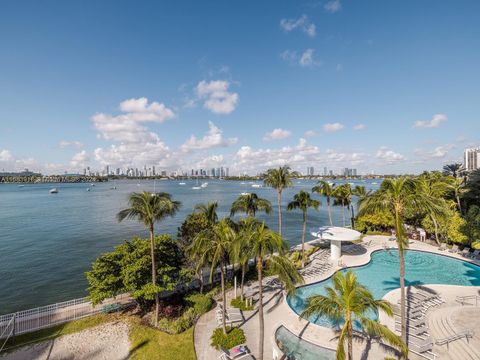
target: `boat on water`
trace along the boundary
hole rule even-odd
[[[373,182],[372,185],[377,185],[378,183],[377,182]]]
[[[205,182],[201,184],[201,188],[205,188],[208,187],[208,182]]]
[[[57,194],[58,193],[58,189],[57,188],[53,188],[49,190],[49,193],[52,194]]]
[[[18,187],[24,187],[26,185],[18,185]]]
[[[187,184],[185,182],[181,182],[180,181],[179,185],[183,186]]]
[[[254,188],[261,188],[264,187],[260,184],[252,184],[251,187]]]
[[[89,188],[86,189],[87,193],[88,192],[92,190]]]
[[[241,182],[240,185],[245,185],[246,183],[245,182]]]
[[[244,196],[250,195],[250,193],[248,192],[242,192],[241,195]]]
[[[202,189],[200,186],[196,186],[192,187],[193,190],[197,190]]]

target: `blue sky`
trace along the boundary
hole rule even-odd
[[[445,162],[460,161],[464,147],[479,145],[480,53],[480,1],[372,1],[365,0],[285,1],[117,1],[4,1],[0,6],[0,171],[27,168],[48,173],[80,170],[87,166],[101,170],[108,164],[112,167],[141,167],[145,165],[170,170],[227,166],[234,172],[254,172],[286,163],[303,172],[307,166],[337,170],[344,167],[356,167],[361,172],[394,173],[417,172],[441,167]]]

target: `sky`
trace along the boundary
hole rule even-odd
[[[462,161],[463,148],[480,145],[480,20],[480,2],[476,0],[441,1],[435,0],[372,1],[360,0],[233,1],[229,0],[155,1],[17,1],[5,0],[0,3],[0,170],[11,171],[27,168],[47,174],[82,171],[87,166],[100,171],[105,168],[150,167],[170,171],[229,166],[231,174],[254,173],[285,164],[304,173],[310,165],[319,173],[326,167],[336,172],[345,167],[357,168],[359,173],[397,174],[439,169],[446,163]]]

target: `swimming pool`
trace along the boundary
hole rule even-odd
[[[421,251],[407,250],[405,254],[405,286],[411,286],[427,284],[438,284],[472,286],[480,286],[480,266],[464,261],[441,255]],[[372,253],[370,262],[362,267],[351,268],[356,274],[360,283],[368,288],[377,299],[382,297],[389,292],[399,287],[399,262],[397,249],[381,250]],[[321,282],[304,286],[298,288],[295,295],[287,297],[287,301],[290,307],[299,315],[304,309],[308,297],[319,294],[325,294],[324,287],[333,285],[330,278]],[[329,327],[334,326],[326,317],[314,317],[307,320],[316,324]]]

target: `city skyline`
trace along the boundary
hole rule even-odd
[[[224,2],[172,4],[120,2],[51,3],[42,5],[32,1],[24,2],[28,12],[11,2],[4,4],[0,17],[0,32],[4,51],[0,61],[2,80],[0,84],[0,170],[20,171],[26,168],[47,174],[80,173],[87,167],[100,171],[108,165],[113,169],[153,166],[166,171],[228,167],[232,175],[259,173],[268,168],[287,164],[303,173],[312,166],[321,174],[324,167],[341,172],[344,168],[357,169],[359,174],[378,173],[393,174],[414,173],[441,168],[446,163],[463,162],[465,148],[478,147],[480,143],[476,104],[479,97],[477,65],[480,59],[480,51],[471,44],[480,34],[480,26],[476,20],[480,5],[477,1],[456,2],[454,14],[449,3],[407,1],[400,4],[335,0],[335,6],[326,6],[333,1],[284,3],[268,2],[261,4],[249,1],[238,4]],[[363,19],[372,12],[378,15],[366,23]]]

